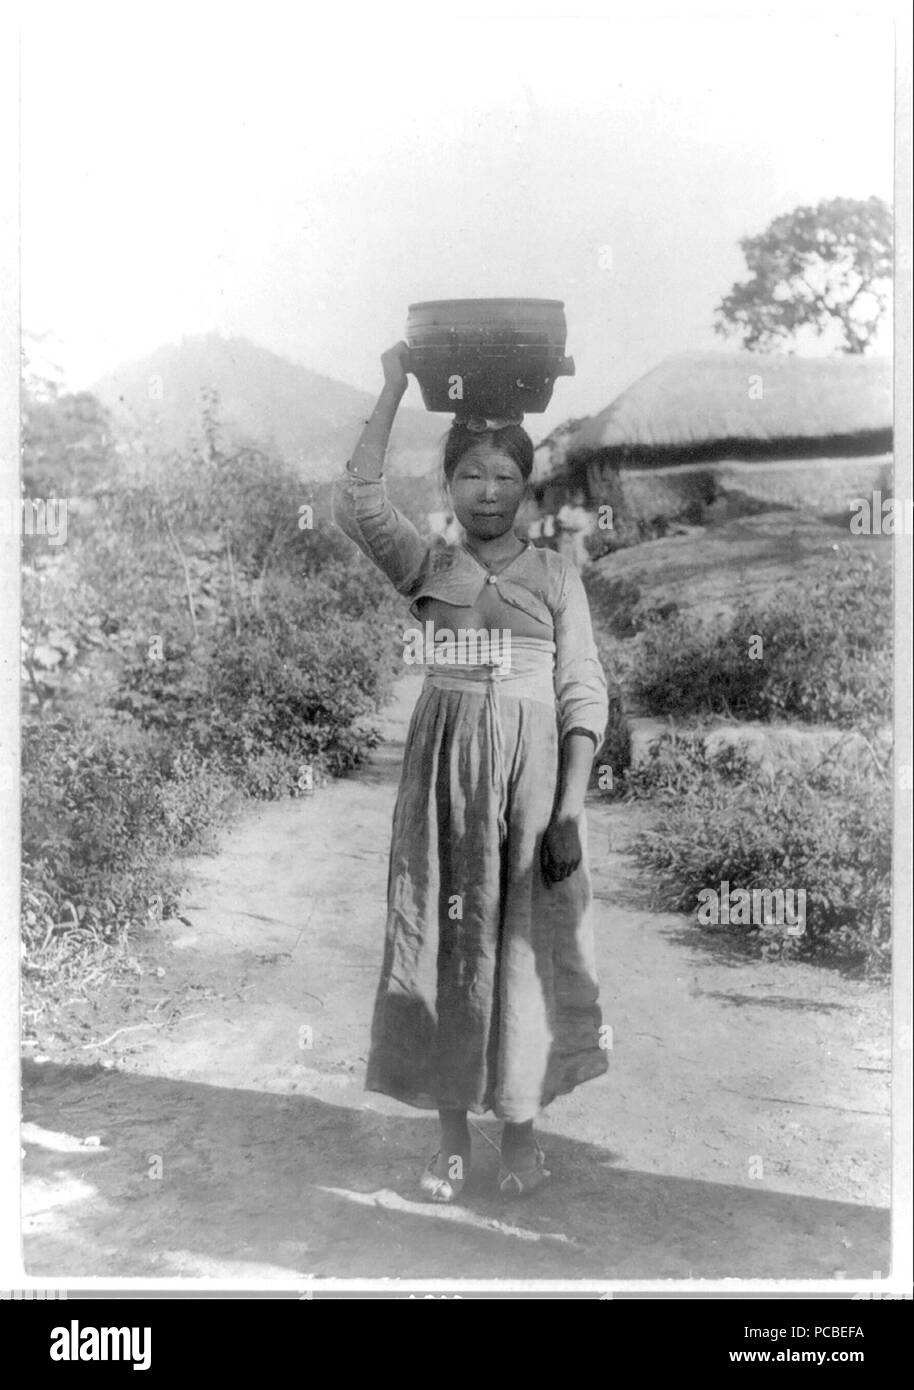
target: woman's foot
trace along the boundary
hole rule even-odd
[[[448,1155],[439,1150],[428,1163],[420,1179],[420,1190],[428,1200],[438,1203],[447,1204],[455,1202],[462,1193],[466,1176],[466,1166],[459,1155]]]
[[[552,1176],[545,1165],[545,1156],[533,1133],[533,1121],[521,1124],[505,1124],[501,1143],[501,1162],[498,1175],[498,1190],[504,1197],[514,1198],[531,1194]]]
[[[459,1197],[469,1173],[471,1157],[471,1142],[465,1111],[439,1111],[441,1127],[440,1148],[427,1165],[420,1180],[420,1190],[430,1200],[441,1203],[451,1203]]]

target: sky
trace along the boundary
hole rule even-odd
[[[380,384],[379,354],[404,334],[408,304],[427,298],[522,295],[564,299],[576,377],[558,381],[551,411],[531,423],[540,434],[565,418],[601,410],[620,389],[673,351],[726,346],[712,330],[714,306],[746,269],[737,242],[787,210],[834,196],[892,198],[893,36],[889,19],[875,9],[866,18],[794,5],[717,11],[576,5],[574,18],[528,1],[521,11],[448,3],[436,10],[376,6],[369,22],[358,10],[332,6],[323,18],[300,6],[137,7],[131,12],[80,4],[48,21],[42,6],[30,12],[21,35],[21,257],[23,326],[45,340],[73,388],[181,336],[212,331],[243,336],[325,374],[370,390]],[[422,406],[414,383],[406,401]]]

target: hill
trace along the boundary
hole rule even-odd
[[[215,388],[220,395],[222,419],[241,435],[265,447],[271,445],[312,480],[325,480],[337,472],[353,448],[362,422],[374,404],[371,394],[312,371],[243,338],[226,338],[213,333],[162,346],[144,358],[122,365],[98,381],[91,389],[116,417],[152,426],[166,445],[181,445],[198,421],[203,388]],[[421,477],[436,469],[440,443],[450,420],[402,407],[391,439],[391,472]]]

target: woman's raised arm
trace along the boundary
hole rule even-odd
[[[402,341],[383,354],[384,387],[343,474],[333,487],[333,518],[342,531],[380,568],[398,590],[405,593],[419,572],[428,552],[428,546],[413,525],[389,500],[383,477],[384,459],[394,418],[407,385],[406,364],[408,349]]]
[[[350,472],[367,480],[374,481],[382,476],[384,459],[394,418],[408,383],[405,363],[408,359],[408,346],[402,340],[382,354],[381,361],[384,374],[384,385],[373,411],[363,430],[354,452],[347,466]]]

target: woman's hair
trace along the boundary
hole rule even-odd
[[[534,448],[530,438],[522,426],[516,424],[485,431],[470,430],[465,423],[455,421],[444,440],[443,468],[445,484],[450,484],[459,460],[478,444],[487,443],[512,459],[526,483],[532,473]]]

